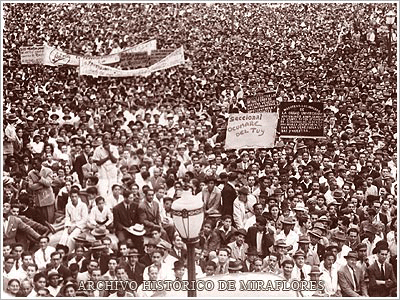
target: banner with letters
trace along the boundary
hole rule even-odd
[[[95,77],[124,77],[143,76],[147,76],[151,74],[148,68],[143,68],[131,70],[122,70],[104,65],[98,64],[90,60],[81,57],[79,68],[79,75],[87,75]]]
[[[80,62],[79,71],[79,75],[87,75],[95,77],[122,77],[143,76],[147,76],[154,72],[161,70],[167,69],[175,66],[180,65],[185,63],[183,47],[180,47],[163,59],[155,64],[147,68],[143,68],[130,70],[122,70],[120,69],[98,64],[92,60],[88,60],[85,58],[81,58]]]
[[[266,94],[261,94],[246,98],[246,105],[247,111],[248,113],[261,112],[277,112],[277,102],[274,96],[274,93],[264,93]]]
[[[44,46],[36,45],[34,46],[22,47],[20,48],[21,64],[42,64],[44,53]]]
[[[156,49],[157,45],[157,41],[153,39],[125,49],[117,53],[101,56],[86,56],[71,54],[69,54],[50,46],[46,44],[44,46],[43,65],[54,66],[66,65],[79,66],[81,58],[92,61],[96,64],[109,64],[118,63],[120,60],[120,53],[127,53],[146,52],[149,54]]]
[[[259,148],[273,148],[275,144],[276,131],[277,127],[278,117],[278,113],[268,113],[265,112],[261,113],[246,113],[232,114],[229,116],[226,136],[225,149]]]
[[[278,131],[281,137],[289,138],[292,137],[301,137],[312,138],[323,137],[324,114],[323,111],[323,103],[294,102],[282,102],[280,105],[280,114],[279,118]]]
[[[170,68],[176,66],[185,64],[184,51],[183,46],[181,46],[181,47],[175,50],[164,58],[160,60],[160,61],[150,66],[149,69],[152,72],[154,72]]]

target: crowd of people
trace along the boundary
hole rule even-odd
[[[205,217],[195,255],[197,278],[239,272],[269,272],[287,281],[320,280],[324,282],[322,291],[303,291],[304,296],[395,296],[397,287],[397,52],[396,24],[390,40],[384,16],[397,6],[389,3],[300,3],[282,4],[254,3],[119,3],[13,3],[4,3],[3,8],[3,293],[4,297],[81,296],[104,296],[108,297],[151,296],[142,286],[145,280],[185,280],[187,276],[187,253],[185,244],[173,224],[171,205],[186,190],[202,197]],[[226,127],[229,113],[246,112],[246,98],[263,93],[273,93],[276,102],[322,102],[324,106],[324,138],[278,138],[274,148],[225,150]],[[68,53],[97,56],[115,53],[150,39],[156,39],[158,49],[174,49],[184,46],[186,63],[145,77],[117,78],[79,76],[76,66],[21,65],[19,48],[46,43]],[[125,288],[114,287],[105,291],[90,288],[89,282],[124,280],[138,283]]]

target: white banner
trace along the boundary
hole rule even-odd
[[[167,69],[181,64],[185,64],[183,47],[179,47],[181,48],[177,49],[169,55],[160,61],[147,68],[143,68],[131,70],[122,70],[115,68],[99,64],[91,60],[85,58],[81,58],[80,63],[79,71],[79,75],[87,75],[95,77],[123,77],[144,76],[148,76],[152,73],[161,70]]]
[[[83,57],[80,61],[79,71],[79,75],[87,75],[95,77],[125,77],[142,76],[146,76],[150,75],[149,68],[144,68],[132,70],[122,70],[115,68],[95,63],[91,60],[84,59]]]
[[[89,60],[96,64],[110,64],[120,62],[119,52],[126,52],[130,53],[135,52],[148,52],[150,55],[150,52],[157,49],[157,42],[154,38],[153,40],[147,41],[113,54],[102,56],[96,56],[92,57],[79,55],[69,54],[50,46],[46,44],[44,46],[44,51],[43,64],[50,66],[68,65],[79,66],[80,64],[80,59],[82,58],[86,60]]]
[[[149,67],[149,68],[151,72],[155,72],[161,70],[162,70],[173,67],[178,65],[185,64],[184,53],[183,46],[180,47],[173,52],[158,62]]]
[[[125,49],[122,51],[121,52],[131,53],[138,52],[147,52],[150,56],[151,51],[158,49],[157,48],[157,40],[153,39],[139,44],[133,47]]]
[[[241,113],[239,114],[231,114],[229,117],[226,136],[225,149],[259,148],[274,148],[278,118],[278,113]]]

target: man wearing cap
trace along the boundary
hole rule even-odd
[[[52,297],[56,297],[59,293],[61,289],[62,285],[61,287],[60,275],[56,270],[52,270],[49,272],[48,273],[47,277],[48,281],[48,285],[47,289],[48,289],[50,294]]]
[[[244,228],[246,223],[248,219],[254,215],[250,207],[253,208],[252,207],[255,203],[249,201],[248,197],[249,193],[249,192],[248,188],[243,186],[238,191],[238,197],[234,200],[233,205],[233,219],[235,224],[238,229]]]
[[[288,251],[290,251],[294,249],[297,249],[297,243],[299,239],[298,235],[293,229],[296,223],[296,222],[293,217],[285,217],[282,221],[283,226],[283,230],[277,235],[276,234],[275,240],[283,239],[288,247]]]
[[[309,275],[308,275],[311,270],[311,266],[307,264],[305,264],[305,253],[303,250],[299,249],[300,250],[297,250],[293,256],[293,257],[295,264],[292,274],[292,279],[301,280],[301,281],[305,280],[309,280]]]
[[[96,163],[99,168],[99,178],[98,187],[99,193],[102,197],[106,199],[109,194],[111,194],[111,189],[113,184],[117,183],[117,172],[118,174],[117,164],[118,158],[119,160],[118,148],[110,144],[111,138],[110,133],[106,132],[103,136],[103,144],[95,149],[93,156],[93,162]]]
[[[226,245],[230,248],[231,252],[231,256],[230,257],[235,259],[238,260],[245,261],[246,257],[246,253],[249,247],[247,243],[245,243],[245,240],[247,232],[242,228],[243,229],[238,229],[235,233],[236,240],[233,242]]]
[[[372,252],[376,245],[382,238],[376,234],[376,229],[374,225],[370,224],[368,224],[364,229],[365,235],[366,237],[361,242],[367,245],[367,256],[371,256],[373,254]]]
[[[139,253],[137,249],[133,248],[134,249],[129,249],[129,251],[127,255],[128,257],[128,262],[121,262],[120,265],[124,267],[128,275],[129,279],[136,281],[139,286],[143,281],[143,274],[145,267],[145,266],[138,261],[139,259]]]
[[[369,281],[368,290],[369,296],[374,297],[388,297],[393,295],[392,293],[392,289],[395,290],[397,285],[397,281],[391,264],[387,262],[389,251],[387,242],[378,243],[373,252],[376,254],[377,258],[374,263],[369,266],[367,270]]]
[[[345,244],[345,243],[347,239],[346,234],[340,231],[338,231],[333,234],[331,238],[334,243],[336,243],[336,244],[338,248],[338,252],[336,256],[336,260],[335,264],[340,268],[340,266],[344,266],[346,263],[345,256],[351,251],[352,251],[350,247]]]
[[[341,291],[343,297],[359,297],[361,296],[368,297],[367,287],[364,280],[364,275],[360,269],[356,265],[358,257],[357,253],[351,250],[344,258],[346,259],[347,263],[338,270],[338,281]]]
[[[311,266],[318,265],[320,264],[320,258],[319,260],[318,254],[310,249],[310,245],[311,241],[308,235],[302,235],[304,236],[300,236],[299,239],[298,243],[299,249],[303,250],[305,254],[305,264],[307,264]]]
[[[310,243],[309,247],[310,251],[315,252],[318,256],[319,260],[322,261],[323,259],[323,255],[325,251],[325,246],[320,243],[322,236],[322,230],[314,227],[311,231],[308,232],[308,234],[310,238]]]

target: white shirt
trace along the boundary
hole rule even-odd
[[[47,246],[43,253],[43,249],[41,248],[34,253],[34,258],[35,262],[38,267],[39,270],[43,270],[46,268],[46,264],[50,262],[50,254],[56,251],[54,247],[50,246]],[[45,259],[43,254],[45,254],[46,259]]]
[[[89,224],[95,226],[99,224],[96,222],[104,222],[108,217],[108,221],[103,225],[108,226],[113,223],[113,215],[110,208],[109,207],[105,205],[102,211],[101,212],[97,206],[92,207],[89,217],[88,222]]]
[[[114,199],[116,198],[111,194],[110,196],[106,198],[106,205],[111,208],[115,207],[117,204],[121,203],[124,199],[122,195],[119,195],[118,199]]]
[[[263,234],[265,233],[261,232],[257,232],[256,239],[257,251],[258,253],[262,253],[262,242]]]
[[[338,290],[339,286],[338,285],[338,272],[337,267],[333,264],[330,271],[324,267],[324,262],[321,262],[320,267],[320,269],[322,273],[320,277],[320,280],[324,281],[325,292],[330,296],[334,295]]]
[[[66,206],[65,222],[65,226],[76,226],[82,230],[86,227],[88,215],[88,209],[86,204],[79,198],[76,206],[73,206],[71,201],[68,202]]]

